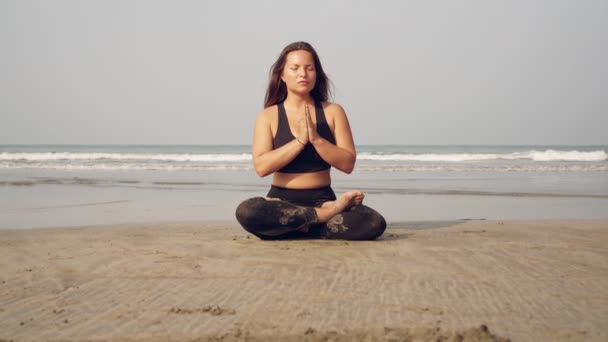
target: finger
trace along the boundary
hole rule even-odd
[[[310,111],[310,107],[308,105],[307,107],[307,111],[309,120],[312,124],[312,115]]]

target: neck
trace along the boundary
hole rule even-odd
[[[314,105],[315,101],[314,100],[310,95],[310,94],[303,95],[292,93],[288,93],[288,94],[284,102],[287,106],[294,108],[303,108],[306,104],[313,105]]]

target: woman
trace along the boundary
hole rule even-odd
[[[236,212],[237,220],[247,231],[263,239],[271,239],[301,237],[358,240],[376,239],[384,232],[386,225],[384,218],[374,210],[361,204],[365,195],[359,190],[348,191],[337,199],[331,187],[330,170],[332,166],[345,173],[351,173],[355,165],[356,153],[351,131],[345,112],[340,105],[328,102],[329,81],[322,68],[318,55],[310,44],[303,42],[296,42],[285,47],[271,69],[270,81],[266,94],[264,110],[258,114],[255,125],[252,152],[254,166],[257,174],[262,177],[273,174],[272,185],[267,198],[255,197],[241,203]]]

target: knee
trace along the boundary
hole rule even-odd
[[[386,221],[382,215],[373,209],[363,205],[365,213],[365,219],[367,230],[367,235],[369,240],[375,240],[383,234],[386,229],[387,225]]]
[[[266,201],[263,197],[255,197],[246,200],[240,203],[237,208],[235,214],[237,220],[242,226],[246,228],[250,222],[255,216],[262,203]]]
[[[376,239],[382,235],[386,229],[387,225],[386,221],[383,216],[376,212],[374,212],[374,215],[370,215],[369,224],[370,240],[372,240]]]
[[[339,215],[339,221],[348,229],[345,229],[344,234],[335,235],[331,228],[333,218],[327,223],[329,234],[336,236],[331,238],[344,238],[350,240],[375,240],[383,234],[387,226],[385,218],[373,209],[364,205],[360,205],[354,207],[350,210]]]

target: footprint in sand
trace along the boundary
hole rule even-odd
[[[169,313],[182,314],[191,314],[204,313],[208,313],[214,316],[227,315],[233,315],[237,312],[233,309],[226,309],[216,305],[214,306],[206,306],[202,308],[196,308],[192,309],[184,308],[176,308],[174,307],[169,310]]]

